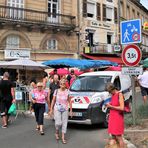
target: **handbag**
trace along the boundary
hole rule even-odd
[[[124,105],[124,113],[130,113],[131,112],[131,108],[130,107],[129,102],[125,102]]]
[[[8,114],[15,115],[16,115],[16,104],[14,103],[13,102],[8,111]]]
[[[56,103],[57,108],[59,112],[63,112],[66,111],[65,107],[61,104],[60,103]]]
[[[63,112],[66,111],[66,107],[64,105],[57,102],[56,101],[56,105],[59,112]],[[57,98],[58,89],[54,91],[56,91],[56,96]]]
[[[129,102],[124,102],[124,107],[123,112],[126,113],[130,113],[131,111]]]

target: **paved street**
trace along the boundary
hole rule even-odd
[[[69,125],[68,127],[68,131],[67,135],[68,139],[68,144],[64,145],[60,142],[62,141],[56,142],[54,135],[54,123],[52,120],[46,119],[45,122],[45,135],[41,137],[37,131],[35,131],[35,121],[33,117],[29,117],[29,116],[25,118],[20,114],[16,120],[10,125],[8,129],[4,129],[0,128],[0,148],[33,148],[31,147],[38,148],[80,148],[78,147],[85,148],[92,148],[90,147],[99,148],[104,148],[105,141],[103,140],[108,137],[107,134],[107,130],[102,128],[101,125],[94,126],[80,125]],[[138,92],[136,95],[137,105],[138,107],[141,103],[142,105],[142,100],[141,96]]]
[[[104,139],[108,137],[107,136],[106,129],[104,129],[100,126],[87,126],[83,125],[83,126],[74,125],[70,125],[68,128],[68,134],[67,132],[68,138],[68,142],[65,146],[60,142],[62,141],[56,142],[54,135],[54,122],[50,120],[45,119],[45,135],[41,137],[37,131],[35,131],[35,122],[33,117],[28,117],[24,118],[23,116],[19,115],[19,117],[10,125],[8,129],[4,129],[0,128],[0,148],[33,148],[31,147],[38,148],[80,148],[78,147],[84,148],[88,148],[92,147],[97,148],[103,148],[104,146]]]

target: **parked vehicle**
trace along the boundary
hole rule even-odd
[[[99,71],[97,72],[93,72],[85,73],[79,76],[73,83],[70,88],[70,96],[72,100],[73,116],[71,119],[69,116],[69,122],[72,123],[94,124],[99,123],[104,123],[104,126],[107,127],[108,123],[109,112],[105,105],[104,106],[104,102],[109,101],[111,96],[105,89],[106,88],[106,84],[109,82],[113,83],[119,90],[123,92],[125,99],[125,101],[130,101],[130,103],[132,99],[131,84],[131,80],[129,76],[127,75],[122,75],[120,71]]]

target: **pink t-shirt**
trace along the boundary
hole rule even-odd
[[[45,104],[47,96],[47,92],[45,90],[39,91],[37,90],[39,89],[36,89],[32,90],[32,98],[36,100],[36,103]]]
[[[62,91],[59,89],[54,91],[54,95],[52,96],[56,96],[56,102],[54,108],[56,110],[57,110],[57,106],[56,103],[61,104],[67,111],[68,109],[68,96],[69,92],[66,88],[64,91]]]

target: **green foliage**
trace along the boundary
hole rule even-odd
[[[132,114],[128,114],[126,115],[125,116],[125,125],[128,127],[133,125],[133,121]],[[140,125],[140,121],[139,118],[136,118],[135,124],[138,125]]]
[[[148,118],[148,104],[144,105],[142,105],[138,108],[137,112],[138,118],[139,118],[143,119]]]
[[[143,119],[148,119],[148,104],[146,105],[141,105],[136,111],[136,125],[138,125],[142,124],[141,121]],[[133,121],[132,114],[126,114],[125,117],[125,124],[128,128],[128,126],[132,126],[133,125]]]

